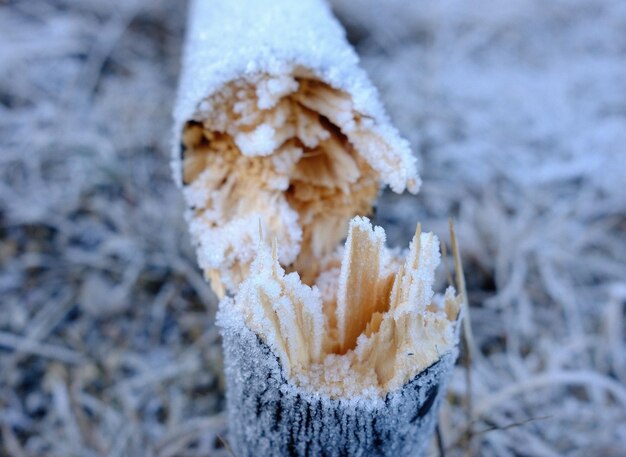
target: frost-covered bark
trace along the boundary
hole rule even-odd
[[[218,295],[235,292],[238,284],[244,279],[254,254],[259,219],[270,234],[279,238],[278,255],[282,264],[291,265],[310,280],[317,272],[317,261],[332,251],[345,235],[347,223],[353,215],[368,215],[381,185],[389,185],[394,192],[417,191],[420,185],[415,159],[407,143],[390,123],[374,87],[358,64],[358,57],[347,41],[343,30],[323,0],[196,0],[191,3],[184,59],[174,117],[173,169],[176,181],[184,187],[192,239],[197,248],[199,263]]]
[[[456,348],[446,353],[436,362],[398,390],[388,393],[383,400],[363,399],[337,400],[314,394],[297,387],[286,379],[277,357],[243,321],[237,313],[227,309],[222,309],[218,323],[222,328],[226,372],[230,446],[238,457],[257,456],[281,457],[288,456],[388,456],[398,457],[423,455],[432,435],[437,419],[437,412],[445,393],[447,384],[457,356]]]

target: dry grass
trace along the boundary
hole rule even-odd
[[[624,195],[626,127],[626,8],[621,0],[477,2],[470,8],[458,0],[432,3],[388,1],[386,11],[360,7],[363,0],[335,1],[394,118],[423,157],[423,190],[419,197],[384,195],[377,214],[394,243],[406,245],[418,218],[426,229],[445,234],[448,216],[454,216],[465,265],[476,350],[472,364],[473,440],[466,441],[465,374],[459,365],[442,419],[442,439],[448,455],[626,455],[626,327],[626,199]],[[216,301],[197,269],[182,220],[180,195],[170,180],[168,162],[171,105],[176,82],[185,11],[178,2],[140,0],[125,2],[28,0],[4,2],[0,8],[0,336],[0,456],[142,456],[229,455],[220,438],[224,433],[220,345],[213,323]]]

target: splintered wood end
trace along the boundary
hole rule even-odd
[[[438,359],[442,352],[454,346],[455,298],[433,296],[434,273],[440,258],[437,239],[431,234],[423,234],[419,223],[405,259],[386,248],[384,229],[372,226],[364,216],[370,213],[381,183],[389,184],[394,191],[417,190],[419,180],[407,145],[365,113],[358,112],[350,94],[326,84],[311,73],[298,69],[279,75],[259,73],[233,80],[202,102],[204,108],[182,128],[182,173],[191,234],[197,249],[199,262],[219,298],[236,293],[233,304],[246,318],[247,324],[273,348],[288,376],[298,384],[337,397],[364,391],[383,393],[397,387]],[[347,234],[345,251],[338,245]]]
[[[308,73],[296,71],[293,75],[272,76],[260,74],[231,82],[204,102],[211,107],[203,119],[187,121],[182,133],[182,166],[184,189],[190,209],[192,235],[199,246],[199,263],[204,270],[218,270],[221,277],[215,288],[234,292],[247,275],[252,259],[250,255],[256,244],[252,231],[253,221],[260,218],[266,228],[279,238],[278,257],[281,264],[290,270],[299,272],[304,282],[312,284],[320,272],[322,258],[332,253],[347,231],[348,220],[358,214],[369,214],[380,185],[382,170],[394,169],[383,161],[399,160],[382,138],[378,138],[363,125],[361,117],[355,110],[350,96],[316,79]],[[380,147],[374,155],[366,138],[375,137]],[[380,170],[376,170],[371,163],[374,156],[381,157]]]
[[[251,277],[243,283],[234,301],[249,317],[249,325],[275,349],[287,373],[300,385],[334,397],[376,391],[381,395],[400,387],[456,345],[455,328],[462,298],[450,287],[444,296],[435,296],[433,290],[435,270],[440,260],[438,239],[431,233],[422,233],[419,224],[404,261],[386,248],[384,231],[379,227],[372,227],[367,218],[355,217],[350,223],[346,245],[338,268],[336,261],[328,263],[318,286],[312,288],[303,284],[295,273],[286,274],[277,260],[275,236],[271,246],[264,247],[253,265]]]

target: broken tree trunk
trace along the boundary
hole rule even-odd
[[[230,443],[237,456],[374,455],[419,455],[429,442],[457,353],[460,297],[450,287],[443,296],[433,293],[434,273],[440,259],[437,237],[417,231],[406,256],[386,248],[384,231],[358,215],[369,214],[382,184],[397,192],[417,192],[420,182],[409,146],[393,128],[342,29],[323,0],[192,0],[181,79],[175,112],[173,172],[187,200],[187,218],[200,265],[221,301],[218,322],[224,335]],[[347,236],[345,251],[338,245]]]
[[[315,393],[294,387],[284,375],[279,359],[267,345],[242,322],[231,321],[222,328],[227,384],[227,396],[229,420],[229,443],[237,457],[257,456],[384,456],[397,457],[422,455],[429,444],[437,421],[437,416],[456,358],[456,351],[447,352],[436,362],[417,375],[399,390],[389,393],[381,400],[366,401],[325,398]]]
[[[420,184],[415,160],[406,141],[401,138],[386,116],[374,87],[358,64],[358,58],[347,42],[342,29],[323,0],[193,0],[191,4],[183,63],[175,111],[173,168],[176,181],[182,186],[189,206],[188,215],[193,242],[197,245],[198,260],[218,295],[236,291],[238,284],[245,278],[257,244],[259,218],[272,235],[281,241],[278,254],[283,265],[292,265],[310,281],[321,258],[333,251],[346,233],[348,221],[353,215],[369,213],[381,185],[388,185],[396,192],[417,192]]]
[[[367,219],[355,218],[351,223],[341,268],[335,276],[335,303],[324,302],[315,289],[301,284],[297,275],[285,273],[277,261],[275,251],[261,245],[248,277],[241,285],[234,298],[225,298],[220,305],[218,320],[224,340],[228,412],[231,444],[237,456],[412,456],[421,455],[430,441],[440,405],[457,356],[460,299],[450,287],[444,296],[432,296],[433,271],[439,261],[436,236],[417,232],[403,265],[388,271],[386,262],[393,254],[385,250],[382,230],[372,229]],[[305,324],[319,317],[326,318],[321,328]],[[357,328],[358,339],[350,342],[347,338],[352,328]],[[362,297],[374,297],[374,306],[368,310]],[[357,295],[358,308],[351,308],[350,300]],[[343,325],[338,315],[345,315]]]

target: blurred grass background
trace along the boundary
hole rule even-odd
[[[471,369],[473,413],[469,424],[466,415],[466,372],[459,365],[440,421],[446,455],[525,456],[626,456],[626,96],[626,3],[619,0],[480,1],[334,0],[334,6],[399,128],[411,141],[420,159],[424,185],[418,197],[382,194],[375,220],[387,229],[391,244],[406,245],[418,219],[424,228],[445,235],[448,216],[455,217],[466,272],[477,353]],[[182,199],[172,182],[168,163],[172,108],[185,25],[186,4],[172,1],[4,0],[0,10],[0,456],[228,456],[221,439],[225,434],[220,338],[213,324],[217,302],[198,271],[182,217]]]

